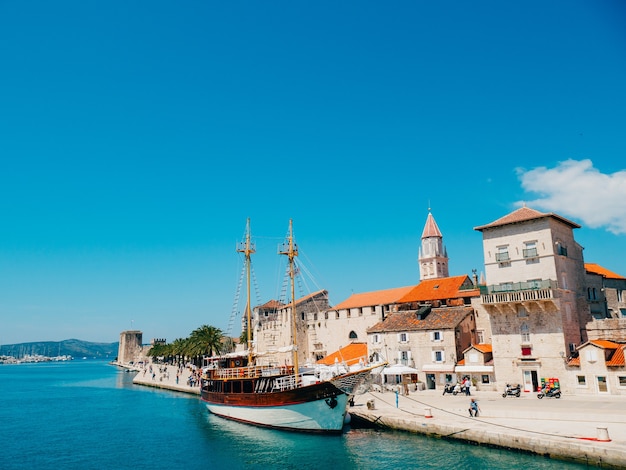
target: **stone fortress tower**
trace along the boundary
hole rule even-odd
[[[138,330],[129,330],[121,332],[120,337],[117,362],[120,364],[127,364],[135,361],[142,355],[142,332]]]

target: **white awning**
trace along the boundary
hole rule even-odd
[[[426,364],[421,367],[422,371],[427,372],[454,372],[455,368],[454,364]]]
[[[473,372],[478,373],[490,373],[494,371],[494,367],[492,366],[477,365],[473,365],[471,366],[457,366],[455,369],[456,372],[463,373],[469,373]]]

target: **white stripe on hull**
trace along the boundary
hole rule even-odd
[[[209,411],[213,414],[223,417],[253,424],[275,428],[294,430],[323,432],[327,431],[338,432],[342,430],[347,409],[347,397],[344,393],[336,397],[337,404],[333,409],[326,403],[325,399],[297,404],[281,406],[255,407],[205,403]]]

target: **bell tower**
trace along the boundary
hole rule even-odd
[[[418,261],[420,272],[420,280],[449,277],[447,252],[443,242],[443,237],[429,208],[429,212],[421,238],[421,245],[419,249]]]

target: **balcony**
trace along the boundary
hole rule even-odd
[[[557,282],[552,280],[541,280],[539,281],[534,281],[510,283],[498,285],[480,286],[482,304],[486,306],[491,306],[498,310],[502,310],[509,306],[514,311],[516,311],[516,304],[521,305],[528,306],[532,303],[538,304],[544,311],[547,303],[554,303],[554,299],[558,297],[557,287]]]

